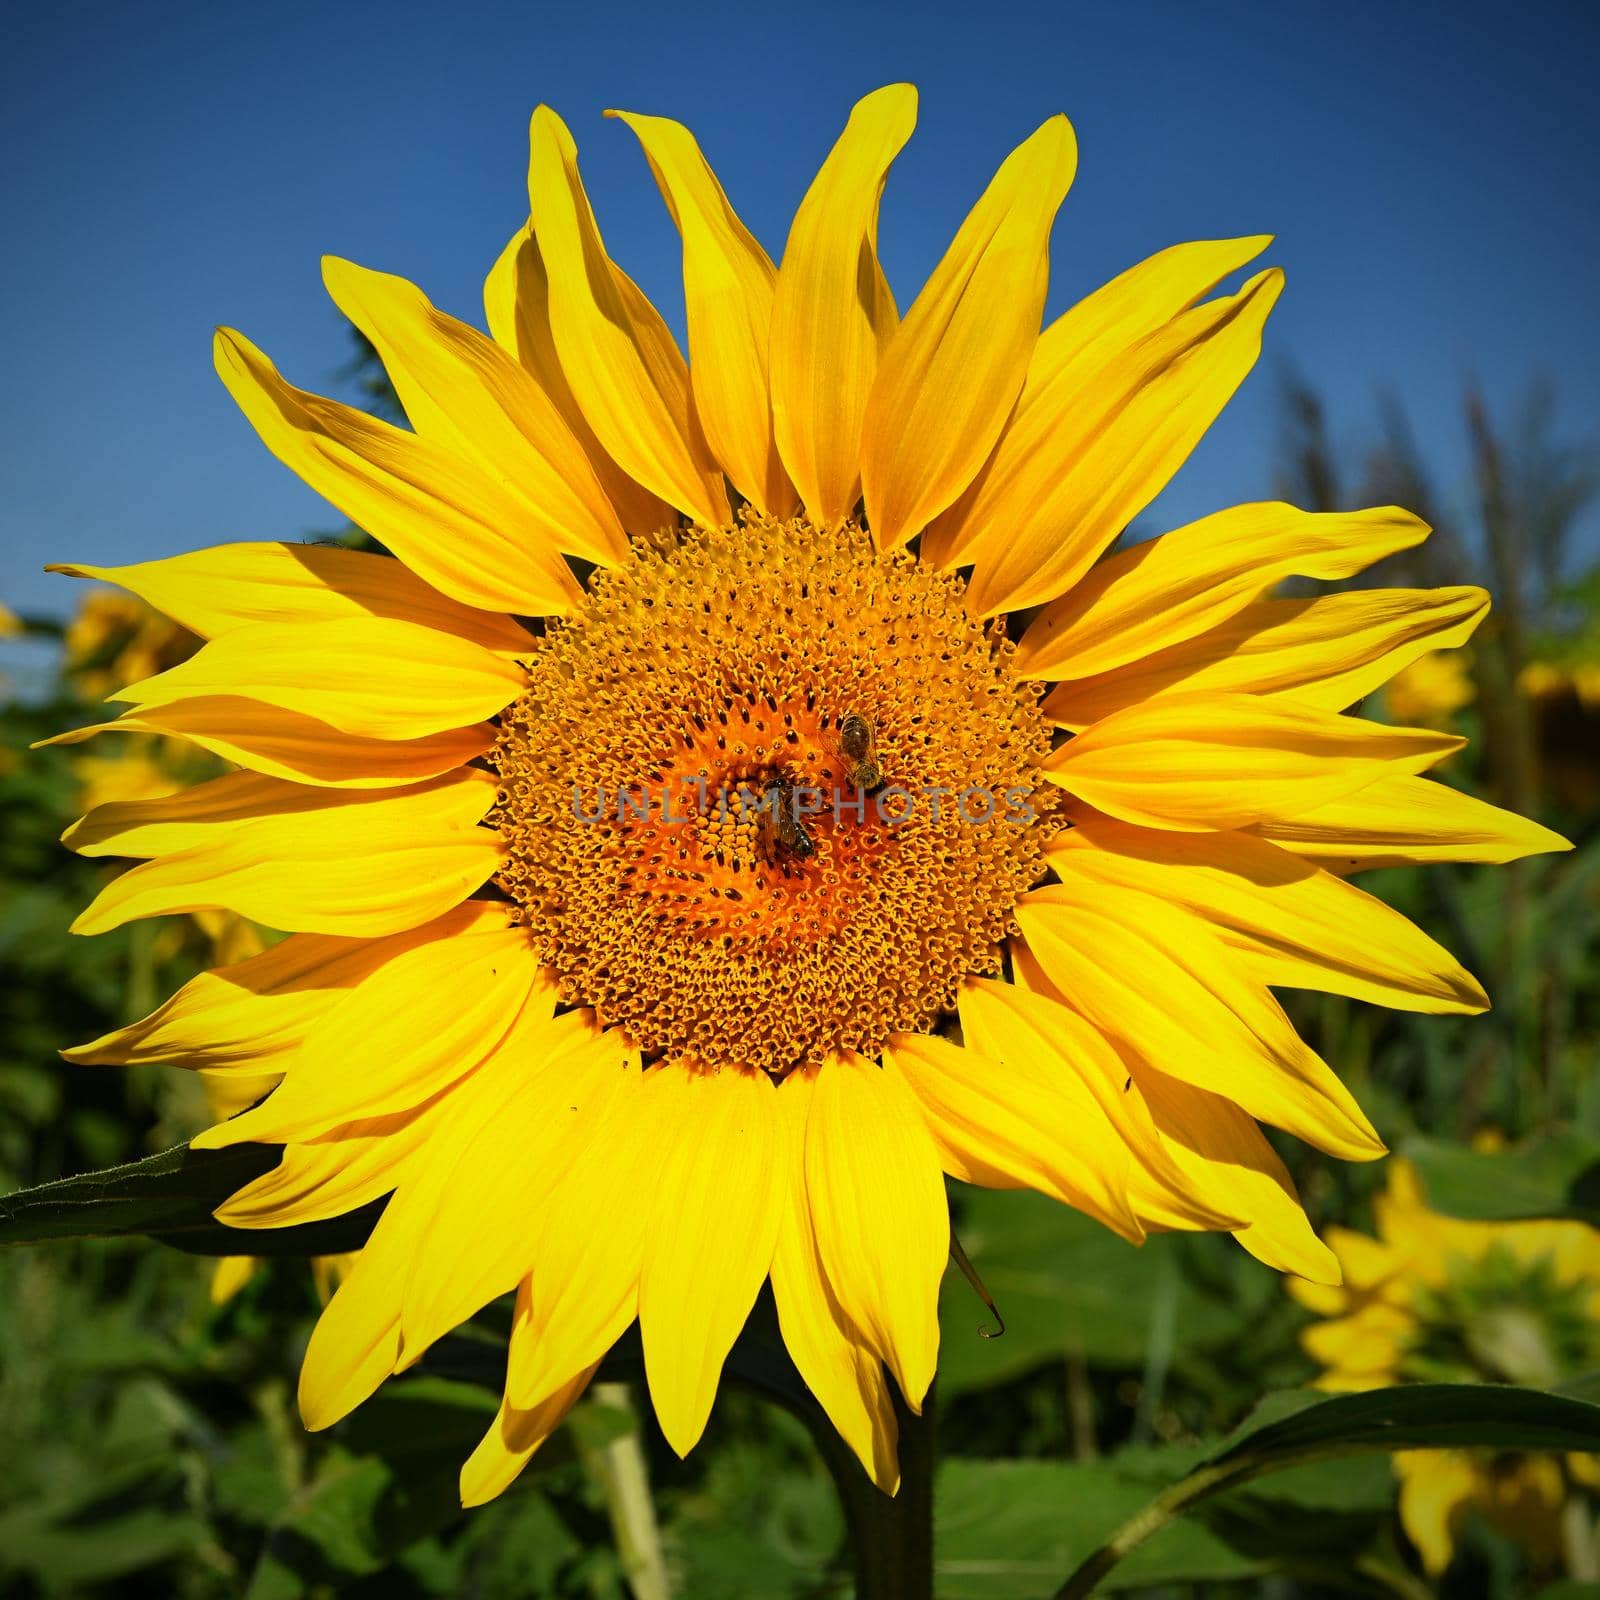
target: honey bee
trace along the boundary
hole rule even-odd
[[[779,775],[768,780],[762,792],[760,829],[771,853],[780,859],[785,853],[801,859],[811,856],[815,850],[815,843],[800,817],[794,783]]]
[[[858,712],[850,711],[845,714],[840,724],[837,748],[845,763],[849,781],[861,790],[870,794],[883,786],[884,776],[877,755],[875,731],[870,720]]]

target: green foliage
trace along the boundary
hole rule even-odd
[[[1569,1128],[1552,1132],[1516,1151],[1487,1154],[1440,1141],[1418,1138],[1408,1141],[1404,1153],[1415,1163],[1427,1186],[1430,1202],[1442,1212],[1464,1218],[1493,1221],[1539,1218],[1570,1218],[1600,1227],[1600,1137]]]
[[[203,1255],[314,1256],[358,1249],[369,1234],[379,1207],[369,1206],[330,1221],[289,1228],[244,1231],[217,1224],[210,1213],[227,1197],[277,1165],[279,1152],[271,1146],[244,1144],[217,1151],[199,1151],[180,1146],[140,1160],[45,1184],[0,1200],[0,1246],[74,1238],[140,1235]]]

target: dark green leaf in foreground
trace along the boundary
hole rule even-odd
[[[935,1592],[939,1600],[1037,1600],[1059,1582],[1061,1573],[1083,1559],[1195,1458],[1196,1451],[1175,1449],[1087,1462],[945,1460],[937,1480]],[[1167,1581],[1220,1581],[1252,1577],[1266,1569],[1257,1558],[1239,1553],[1196,1521],[1172,1526],[1120,1571],[1111,1588]]]
[[[1413,1385],[1323,1399],[1310,1392],[1270,1396],[1231,1438],[1106,1536],[1057,1592],[1057,1600],[1077,1600],[1107,1585],[1113,1569],[1155,1533],[1200,1503],[1265,1475],[1309,1463],[1360,1453],[1422,1448],[1479,1448],[1591,1452],[1600,1449],[1600,1405],[1564,1394],[1494,1385]]]
[[[1425,1184],[1430,1205],[1448,1215],[1476,1220],[1569,1218],[1600,1226],[1600,1140],[1573,1129],[1547,1135],[1518,1150],[1484,1153],[1441,1141],[1418,1139],[1407,1142],[1403,1153],[1414,1162]]]
[[[144,1235],[202,1255],[306,1256],[336,1253],[358,1248],[369,1234],[382,1205],[377,1203],[337,1219],[284,1229],[244,1230],[224,1227],[211,1214],[227,1197],[276,1165],[282,1152],[278,1146],[243,1144],[218,1151],[196,1151],[182,1145],[136,1162],[47,1183],[0,1198],[0,1246],[76,1238]]]

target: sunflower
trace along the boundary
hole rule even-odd
[[[944,1179],[1043,1190],[1137,1242],[1156,1229],[1226,1229],[1261,1260],[1318,1281],[1338,1277],[1259,1122],[1355,1160],[1384,1149],[1350,1092],[1293,1031],[1270,988],[1299,985],[1434,1013],[1479,1010],[1483,991],[1442,949],[1343,875],[1392,861],[1501,860],[1562,845],[1555,835],[1423,777],[1459,740],[1339,714],[1410,660],[1466,638],[1487,605],[1477,588],[1264,598],[1282,577],[1342,578],[1425,537],[1424,524],[1392,507],[1329,516],[1248,504],[1101,559],[1177,468],[1250,368],[1283,278],[1272,268],[1207,299],[1269,243],[1260,237],[1176,245],[1133,267],[1044,329],[1048,236],[1077,164],[1070,124],[1055,116],[1008,156],[902,318],[875,253],[880,193],[915,120],[915,91],[895,84],[860,101],[799,206],[778,268],[746,229],[684,126],[626,113],[682,237],[689,360],[642,291],[608,256],[563,121],[542,106],[531,119],[530,215],[487,275],[485,338],[401,279],[329,259],[326,286],[388,365],[410,432],[292,387],[241,334],[218,333],[220,375],[269,448],[393,554],[245,543],[118,569],[62,568],[124,585],[208,640],[191,660],[123,690],[116,728],[188,738],[241,769],[169,799],[99,807],[68,833],[78,851],[142,858],[78,918],[85,934],[140,917],[223,906],[291,935],[259,956],[196,978],[150,1017],[67,1053],[71,1059],[283,1076],[271,1095],[193,1142],[283,1144],[282,1162],[217,1211],[241,1229],[324,1220],[388,1194],[380,1222],[311,1337],[299,1393],[306,1424],[326,1428],[493,1298],[516,1293],[503,1406],[461,1477],[469,1504],[502,1491],[583,1391],[609,1347],[637,1320],[656,1417],[680,1454],[701,1436],[726,1355],[767,1279],[796,1368],[879,1486],[898,1485],[892,1381],[914,1413],[935,1374],[938,1286],[951,1241]]]
[[[1387,685],[1384,694],[1385,705],[1390,714],[1402,721],[1449,729],[1458,714],[1476,700],[1476,686],[1472,678],[1470,651],[1430,653],[1408,664]]]
[[[1295,1298],[1324,1318],[1304,1330],[1305,1349],[1324,1367],[1319,1386],[1338,1391],[1362,1390],[1410,1381],[1510,1382],[1551,1388],[1592,1368],[1600,1356],[1600,1232],[1577,1221],[1472,1222],[1443,1216],[1429,1208],[1418,1174],[1408,1162],[1394,1161],[1376,1208],[1377,1237],[1331,1228],[1328,1238],[1344,1272],[1341,1287],[1286,1280]],[[1527,1550],[1536,1563],[1551,1564],[1561,1549],[1563,1511],[1579,1488],[1600,1489],[1600,1472],[1591,1458],[1477,1450],[1400,1452],[1396,1457],[1402,1523],[1431,1575],[1444,1572],[1452,1559],[1457,1534],[1472,1509]]]

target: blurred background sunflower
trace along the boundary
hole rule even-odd
[[[1600,1359],[1600,1231],[1579,1221],[1469,1222],[1445,1216],[1429,1208],[1417,1170],[1402,1158],[1390,1163],[1386,1188],[1373,1202],[1376,1236],[1330,1227],[1327,1240],[1340,1260],[1345,1282],[1336,1288],[1289,1279],[1293,1297],[1322,1318],[1302,1331],[1302,1345],[1324,1367],[1317,1384],[1332,1390],[1358,1391],[1406,1381],[1513,1383],[1553,1389],[1592,1373]],[[1600,1562],[1592,1494],[1600,1485],[1600,1465],[1591,1455],[1481,1450],[1404,1451],[1395,1456],[1401,1522],[1431,1575],[1443,1574],[1453,1560],[1459,1535],[1474,1514],[1522,1549],[1535,1571],[1548,1576],[1566,1567],[1587,1574]],[[1497,1149],[1499,1138],[1487,1134],[1474,1141],[1479,1149]]]

